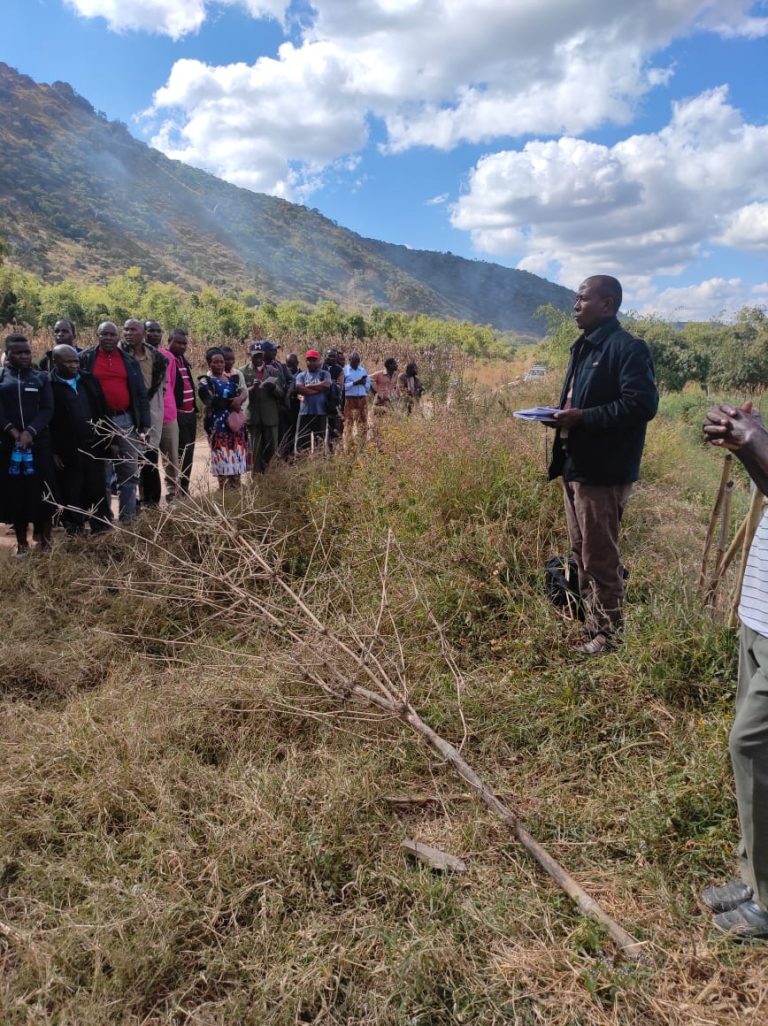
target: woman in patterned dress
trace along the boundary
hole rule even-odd
[[[225,372],[225,360],[221,348],[213,347],[206,351],[206,356],[209,372],[198,380],[198,393],[205,406],[204,426],[209,442],[211,451],[210,464],[211,472],[217,479],[220,489],[240,487],[240,476],[249,469],[249,454],[245,418],[240,409],[247,394],[236,378],[227,376]]]

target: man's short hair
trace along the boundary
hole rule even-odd
[[[174,327],[168,334],[168,339],[178,336],[188,337],[188,334],[186,330],[180,327]]]
[[[20,333],[12,333],[5,338],[4,346],[6,353],[13,344],[28,344],[28,340],[26,336]]]
[[[609,298],[613,301],[614,312],[617,312],[621,306],[623,298],[623,291],[620,282],[614,277],[607,275],[593,275],[588,280],[599,288],[601,296]]]
[[[54,323],[54,329],[55,325],[60,323],[67,324],[73,336],[76,336],[76,330],[74,322],[70,319],[66,317],[56,318],[56,320]]]

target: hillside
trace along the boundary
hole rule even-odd
[[[569,310],[574,295],[568,290],[525,272],[445,254],[412,250],[360,237],[308,208],[231,185],[213,176],[170,159],[132,137],[123,123],[108,121],[65,83],[39,84],[0,62],[0,116],[4,157],[0,170],[0,215],[12,262],[52,281],[69,276],[99,282],[134,265],[153,277],[196,289],[204,284],[247,290],[262,299],[334,300],[346,306],[368,308],[372,306],[489,323],[499,329],[542,335],[544,325],[532,316],[537,307],[546,303]]]

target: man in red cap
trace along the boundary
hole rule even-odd
[[[314,349],[309,349],[305,355],[307,370],[297,373],[295,380],[295,391],[301,400],[296,435],[296,451],[304,450],[326,445],[327,425],[327,397],[331,387],[331,375],[321,367],[320,353]]]

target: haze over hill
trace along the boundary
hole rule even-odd
[[[569,310],[574,293],[527,272],[434,252],[414,250],[361,237],[306,207],[233,186],[211,175],[170,159],[132,137],[123,123],[108,121],[66,83],[39,84],[0,62],[0,112],[4,157],[0,170],[0,209],[5,237],[13,263],[53,281],[68,277],[101,281],[136,264],[153,277],[196,289],[204,284],[253,293],[258,300],[300,299],[311,303],[329,299],[354,308],[381,307],[492,324],[495,328],[542,335],[544,325],[532,315],[542,303]]]

